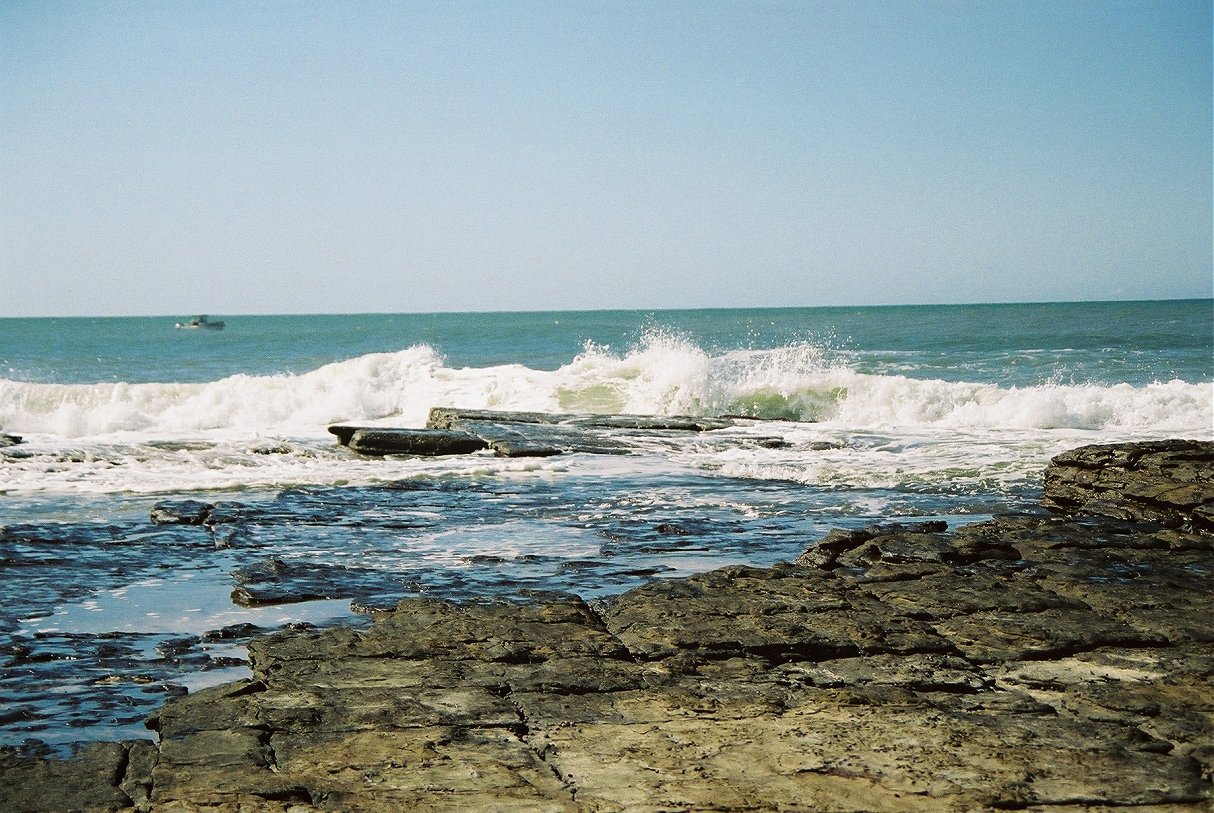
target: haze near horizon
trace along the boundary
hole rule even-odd
[[[0,6],[0,316],[402,312],[863,305],[1211,297],[1212,289],[1211,7],[1203,2],[1012,3],[774,2],[418,3],[11,3]]]

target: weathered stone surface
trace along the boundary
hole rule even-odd
[[[8,447],[20,444],[23,440],[21,436],[5,433],[0,433],[0,448]]]
[[[160,744],[96,746],[66,763],[9,755],[0,758],[0,806],[10,810],[97,809],[268,811],[507,810],[589,811],[1114,809],[1203,810],[1214,804],[1214,547],[1211,533],[1163,524],[1036,515],[1000,518],[947,532],[937,525],[895,526],[830,534],[796,563],[769,568],[735,567],[638,588],[594,609],[576,598],[545,596],[528,603],[461,604],[413,598],[377,615],[370,629],[293,630],[261,637],[250,644],[254,678],[172,700],[151,720]]]
[[[1094,514],[1135,521],[1149,521],[1171,526],[1193,526],[1214,531],[1214,441],[1165,440],[1126,444],[1084,446],[1055,457],[1045,472],[1045,494],[1043,502],[1047,507],[1070,513]]]

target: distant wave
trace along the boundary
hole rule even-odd
[[[573,361],[551,372],[515,365],[452,369],[435,350],[422,344],[397,352],[364,355],[298,375],[234,376],[208,383],[62,385],[0,380],[0,430],[80,438],[118,433],[180,434],[226,432],[314,436],[336,421],[385,421],[420,427],[432,406],[521,410],[714,415],[733,414],[758,418],[829,422],[850,427],[1036,428],[1109,429],[1209,435],[1214,409],[1214,387],[1175,381],[1142,387],[1054,384],[1022,388],[861,373],[828,359],[823,349],[807,342],[773,349],[711,353],[676,335],[656,330],[622,354],[590,343]]]

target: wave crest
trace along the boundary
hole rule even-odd
[[[568,364],[552,372],[515,365],[453,369],[430,346],[420,345],[392,353],[375,353],[331,364],[301,375],[234,376],[210,383],[60,385],[0,380],[0,426],[8,431],[82,437],[127,432],[158,434],[227,431],[244,434],[323,435],[327,424],[342,421],[387,421],[406,426],[421,426],[432,406],[513,410],[746,416],[763,419],[829,422],[840,427],[1053,428],[1136,430],[1208,436],[1214,407],[1214,387],[1174,381],[1144,387],[1052,384],[1024,388],[860,373],[839,362],[827,349],[806,342],[772,349],[709,352],[683,336],[655,329],[622,353],[590,343]]]

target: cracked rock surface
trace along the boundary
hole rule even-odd
[[[524,810],[528,811],[1109,809],[1208,810],[1214,802],[1214,533],[1181,514],[1164,522],[1044,515],[1002,517],[949,532],[929,522],[831,534],[796,562],[771,568],[738,567],[647,585],[594,608],[574,597],[551,596],[528,603],[458,604],[417,598],[377,615],[370,629],[295,630],[263,637],[250,646],[254,678],[174,699],[150,721],[161,741],[94,745],[66,763],[8,755],[0,760],[0,810],[306,811],[313,810]]]

